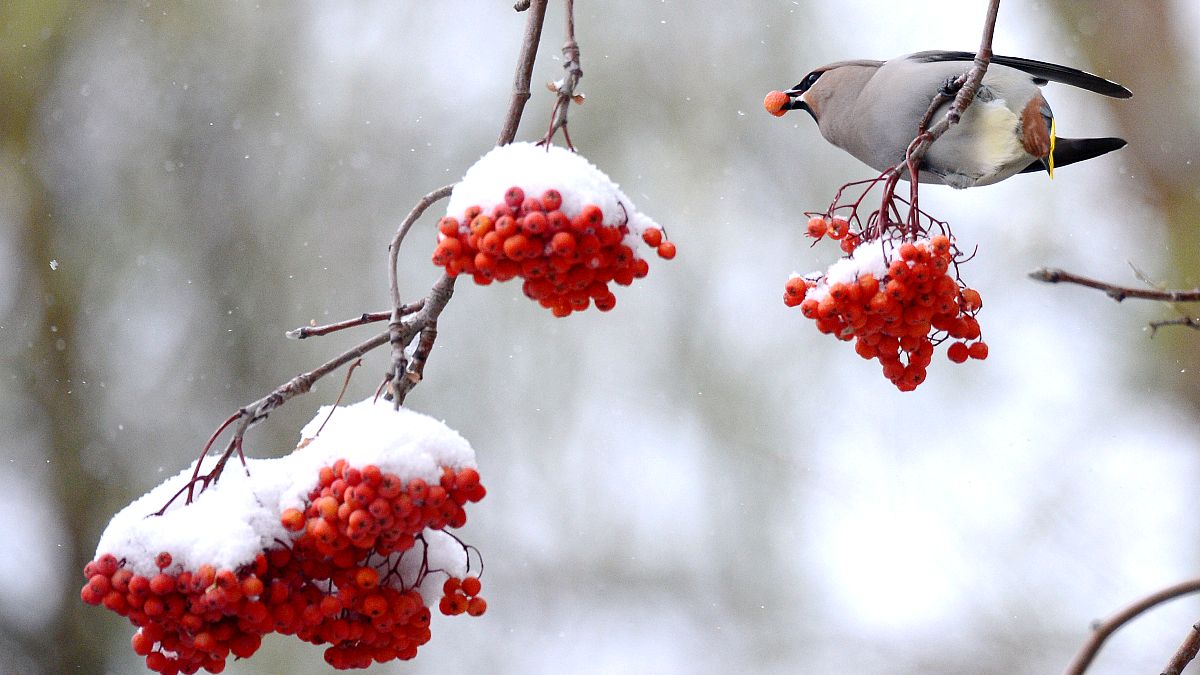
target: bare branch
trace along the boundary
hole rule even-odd
[[[1183,642],[1162,672],[1162,675],[1181,675],[1183,671],[1196,657],[1200,650],[1200,623],[1193,624]]]
[[[516,135],[525,104],[531,96],[530,85],[533,67],[539,44],[546,10],[547,0],[532,0],[527,3],[529,11],[521,50],[514,78],[513,93],[510,105],[497,145],[505,145],[512,142]],[[515,8],[521,11],[520,2]]]
[[[425,363],[436,337],[436,325],[441,312],[452,296],[456,278],[444,274],[431,290],[422,309],[404,322],[393,320],[388,333],[393,352],[393,364],[386,377],[389,383],[389,392],[397,409],[401,406],[407,394],[421,379]],[[418,333],[423,336],[414,356],[414,361],[410,365],[404,350]]]
[[[417,203],[397,229],[389,247],[389,287],[393,308],[390,312],[364,313],[360,317],[323,326],[303,327],[288,332],[286,336],[298,339],[327,334],[353,327],[390,319],[388,331],[357,345],[311,371],[298,375],[258,400],[242,408],[225,420],[211,436],[202,450],[192,479],[158,511],[159,516],[179,497],[186,493],[188,504],[192,501],[197,485],[201,490],[217,480],[230,457],[236,452],[245,464],[242,448],[244,435],[252,425],[266,418],[269,413],[294,397],[308,392],[316,381],[345,364],[356,361],[371,350],[390,342],[393,347],[393,364],[385,380],[398,408],[406,395],[422,377],[425,364],[437,335],[437,320],[453,293],[455,278],[444,274],[433,286],[427,298],[406,305],[401,302],[398,280],[398,252],[409,230],[433,203],[450,195],[454,186],[448,185],[427,194]],[[526,101],[530,98],[529,86],[545,14],[547,0],[519,0],[514,6],[515,11],[530,9],[514,80],[514,92],[498,145],[507,144],[514,139]],[[232,426],[233,430],[231,439],[212,470],[200,475],[202,462],[218,438]],[[419,334],[421,338],[410,366],[405,353],[406,346]]]
[[[1191,290],[1148,289],[1124,287],[1096,280],[1055,268],[1042,268],[1029,273],[1030,278],[1047,283],[1070,283],[1103,291],[1108,296],[1118,302],[1131,298],[1155,300],[1167,302],[1200,302],[1200,288]]]
[[[990,0],[984,26],[982,39],[971,69],[957,80],[953,88],[958,90],[953,102],[946,114],[937,124],[920,134],[906,153],[906,161],[894,169],[899,170],[907,165],[910,170],[910,177],[915,186],[917,175],[911,169],[920,165],[930,145],[947,132],[949,128],[960,121],[962,115],[973,102],[992,58],[992,42],[999,9],[999,0]],[[924,127],[937,109],[947,100],[947,96],[940,93],[933,101],[920,126]]]
[[[393,315],[393,310],[365,313],[359,317],[321,326],[305,326],[286,331],[285,338],[302,340],[310,337],[323,336],[346,329],[377,322],[389,320]],[[403,315],[411,314],[419,310],[423,305],[425,299],[422,299],[404,306],[401,311]]]
[[[567,126],[569,109],[572,102],[582,102],[582,95],[575,92],[583,74],[580,63],[580,50],[575,37],[573,6],[573,0],[565,0],[566,28],[566,40],[562,48],[564,60],[563,67],[567,74],[560,80],[548,85],[557,95],[548,130],[540,144],[549,144],[555,132],[561,128],[568,148],[574,149],[570,139]]]
[[[1150,322],[1149,326],[1151,329],[1151,337],[1155,336],[1160,328],[1171,326],[1179,326],[1193,329],[1200,330],[1200,317],[1184,316],[1178,318]]]
[[[1108,618],[1093,625],[1093,632],[1065,670],[1064,675],[1082,675],[1088,669],[1106,640],[1120,628],[1150,609],[1158,605],[1182,596],[1200,591],[1200,579],[1193,579],[1161,590],[1137,601]]]
[[[389,281],[392,300],[395,311],[393,315],[393,321],[398,320],[398,315],[403,309],[403,305],[400,295],[397,272],[399,249],[412,226],[432,204],[451,195],[454,185],[447,185],[431,192],[419,200],[398,228],[389,247]]]

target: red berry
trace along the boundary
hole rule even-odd
[[[525,192],[519,187],[514,186],[509,188],[505,193],[504,198],[505,203],[512,209],[516,209],[521,206],[525,199]]]
[[[560,208],[563,200],[561,193],[557,190],[552,188],[545,191],[542,195],[540,199],[546,211],[555,211]]]
[[[971,344],[968,348],[969,356],[974,359],[983,360],[987,358],[989,349],[987,343],[980,341]]]
[[[648,227],[642,234],[643,241],[648,245],[652,247],[657,247],[662,243],[663,239],[662,231],[660,229],[653,227]]]
[[[461,580],[461,587],[462,591],[466,596],[471,597],[478,595],[481,589],[481,582],[476,576],[467,576]]]
[[[952,361],[956,363],[962,363],[966,361],[969,355],[969,351],[967,345],[960,341],[952,344],[947,350],[947,357]]]

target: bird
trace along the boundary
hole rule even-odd
[[[1054,168],[1098,157],[1127,145],[1122,138],[1058,138],[1053,114],[1040,88],[1050,82],[1062,83],[1110,97],[1129,98],[1133,92],[1116,82],[1070,67],[1030,59],[993,55],[974,101],[954,126],[928,148],[917,178],[922,183],[944,184],[957,189],[993,184],[1020,173],[1046,170],[1052,179]],[[769,112],[778,116],[789,110],[804,110],[812,116],[824,138],[881,173],[901,163],[934,97],[940,92],[950,93],[953,81],[967,71],[976,54],[963,51],[922,51],[886,60],[846,60],[816,68],[789,90],[769,94],[765,103]],[[935,122],[948,110],[949,100],[935,112]]]

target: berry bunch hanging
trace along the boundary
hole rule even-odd
[[[957,340],[946,351],[951,362],[987,358],[987,344],[980,340],[980,327],[976,315],[982,305],[980,294],[957,279],[956,249],[949,237],[942,234],[914,240],[890,239],[859,244],[856,236],[848,232],[846,220],[816,216],[808,221],[807,232],[817,239],[827,234],[844,242],[853,237],[849,255],[835,263],[823,274],[791,277],[785,286],[784,301],[789,306],[798,306],[805,317],[814,320],[819,331],[855,343],[855,351],[864,358],[879,360],[885,377],[902,391],[912,391],[924,381],[936,345],[950,338]]]
[[[639,255],[639,244],[650,245],[662,259],[673,259],[677,250],[657,224],[640,212],[607,176],[574,152],[561,147],[516,143],[495,148],[471,167],[451,195],[446,215],[438,224],[438,242],[431,260],[451,275],[469,274],[480,285],[522,277],[524,294],[561,318],[594,305],[600,311],[610,311],[617,303],[609,284],[628,286],[649,273],[649,263]]]
[[[466,441],[440,423],[419,414],[365,402],[338,410],[314,440],[315,424],[305,428],[306,443],[286,458],[249,461],[246,473],[232,468],[190,504],[168,508],[162,516],[145,517],[153,504],[186,482],[190,470],[169,481],[117,514],[101,539],[98,557],[86,567],[81,599],[127,617],[138,629],[130,642],[150,670],[163,673],[221,672],[229,655],[246,659],[258,649],[263,636],[273,631],[326,647],[325,660],[336,669],[363,668],[374,662],[413,658],[430,637],[430,607],[451,578],[474,591],[463,610],[476,617],[487,607],[479,592],[478,570],[471,575],[471,548],[446,530],[463,526],[467,518],[464,507],[486,495]],[[333,459],[340,446],[347,452]]]

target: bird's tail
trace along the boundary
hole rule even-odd
[[[1056,168],[1091,159],[1121,148],[1127,144],[1124,139],[1110,137],[1104,138],[1096,138],[1076,139],[1057,137],[1054,144],[1053,157],[1053,163]],[[1022,173],[1046,170],[1047,166],[1042,159],[1038,159],[1025,168]]]

